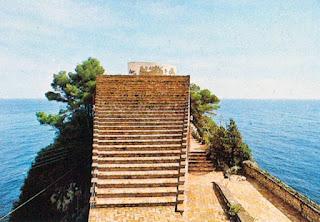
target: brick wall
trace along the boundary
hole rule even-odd
[[[250,161],[245,161],[244,165],[244,169],[247,176],[249,176],[253,178],[268,190],[276,196],[280,198],[289,205],[295,209],[300,212],[303,217],[312,222],[320,222],[320,206],[315,203],[282,182],[278,179],[274,177],[262,170],[254,163]]]

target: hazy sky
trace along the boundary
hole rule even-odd
[[[56,1],[7,1],[0,1],[0,98],[42,98],[44,93],[49,89],[53,74],[61,70],[72,71],[76,65],[90,56],[98,58],[104,66],[108,73],[127,73],[127,61],[157,61],[176,65],[179,73],[191,75],[192,81],[213,90],[220,98],[313,98],[320,99],[320,1],[296,0],[274,0],[260,1],[248,0],[167,1]]]

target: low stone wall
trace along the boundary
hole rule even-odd
[[[285,184],[283,182],[259,168],[258,165],[250,161],[244,161],[244,170],[247,176],[249,176],[253,178],[268,190],[276,196],[280,198],[289,205],[298,211],[303,217],[312,222],[320,222],[320,207],[315,203]]]
[[[230,211],[231,206],[234,205],[238,205],[240,206],[240,210],[233,216],[229,215],[232,217],[232,221],[239,222],[254,222],[254,218],[249,215],[247,211],[233,198],[229,190],[223,186],[216,182],[213,182],[213,186],[216,193],[218,193],[217,195],[224,205],[225,211]]]

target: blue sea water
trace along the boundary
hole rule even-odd
[[[235,119],[246,141],[252,149],[254,157],[261,167],[267,170],[312,199],[320,203],[320,101],[303,100],[223,100],[215,118],[218,123],[226,123],[230,117]],[[55,131],[50,127],[40,125],[36,119],[35,112],[40,111],[55,113],[61,108],[58,104],[44,100],[0,100],[0,216],[11,210],[12,204],[18,197],[26,174],[37,152],[42,148],[53,142]]]
[[[228,122],[231,117],[235,120],[246,142],[250,147],[253,153],[254,158],[262,168],[268,171],[279,178],[292,187],[320,204],[320,100],[223,100],[215,118],[219,124],[224,124]]]
[[[37,121],[35,113],[39,111],[43,111],[51,113],[56,113],[59,109],[59,105],[53,102],[49,102],[45,100],[37,100],[33,99],[25,100],[20,99],[10,100],[1,99],[0,102],[0,180],[0,215],[3,215],[11,210],[12,204],[19,196],[21,187],[25,178],[27,172],[38,151],[42,148],[52,143],[55,136],[55,130],[48,126],[40,126],[39,122]]]

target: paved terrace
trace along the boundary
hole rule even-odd
[[[153,207],[136,207],[114,208],[96,208],[90,210],[89,221],[94,222],[106,221],[110,222],[119,221],[129,222],[148,221],[171,221],[178,222],[182,221],[199,222],[218,222],[229,221],[223,210],[213,188],[212,182],[215,181],[229,189],[232,195],[256,221],[265,222],[275,221],[280,222],[291,222],[306,221],[298,215],[282,202],[263,189],[252,180],[239,181],[239,177],[233,176],[229,179],[224,179],[222,172],[213,171],[208,173],[204,172],[199,173],[195,172],[187,173],[185,188],[185,211],[183,215],[179,213],[174,212],[174,207],[169,206]],[[193,139],[191,139],[190,148],[191,152],[201,151],[205,148],[199,144]]]

